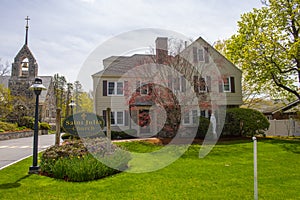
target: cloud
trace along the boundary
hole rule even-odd
[[[158,28],[172,30],[180,33],[194,39],[200,36],[212,43],[217,40],[227,38],[234,34],[237,28],[237,21],[242,13],[252,10],[253,7],[260,7],[259,1],[214,0],[209,1],[201,0],[190,0],[184,1],[180,0],[166,1],[144,0],[114,0],[110,1],[102,0],[89,0],[57,1],[53,0],[45,1],[31,0],[33,1],[21,0],[3,0],[1,3],[0,22],[2,26],[0,30],[0,59],[12,61],[15,56],[24,43],[25,22],[24,18],[28,15],[31,19],[29,33],[29,45],[39,64],[39,72],[43,75],[53,75],[58,72],[64,75],[71,81],[75,81],[79,70],[87,57],[96,47],[110,38],[121,33],[137,29],[150,28]]]

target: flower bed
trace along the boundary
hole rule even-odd
[[[60,179],[63,179],[67,181],[75,181],[77,182],[94,180],[108,176],[119,172],[126,169],[129,161],[131,159],[130,154],[122,150],[115,145],[111,145],[109,153],[106,147],[107,143],[106,140],[99,138],[95,138],[93,139],[84,139],[84,143],[82,140],[70,140],[66,141],[63,145],[59,146],[53,146],[49,148],[42,154],[41,159],[40,168],[41,166],[41,174]]]

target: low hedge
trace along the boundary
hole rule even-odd
[[[107,147],[107,143],[105,139],[101,138],[96,138],[90,139],[86,138],[84,141],[80,140],[69,140],[60,146],[53,146],[49,148],[42,154],[41,159],[40,165],[42,174],[59,179],[63,179],[67,181],[72,181],[77,182],[94,180],[114,174],[118,172],[127,168],[128,163],[131,158],[129,153],[125,151],[121,151],[117,146],[112,144],[110,153],[105,147]],[[112,168],[103,163],[109,158],[115,168]]]

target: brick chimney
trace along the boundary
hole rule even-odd
[[[167,58],[168,54],[168,38],[166,37],[157,37],[156,41],[155,39],[156,47],[156,62],[159,64],[163,64],[165,59]]]

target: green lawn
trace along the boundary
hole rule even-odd
[[[111,199],[253,199],[253,144],[251,140],[247,141],[241,141],[223,142],[216,145],[210,154],[201,160],[198,156],[200,145],[192,145],[186,153],[179,159],[167,167],[155,172],[138,174],[128,173],[122,173],[100,180],[83,183],[66,182],[36,175],[27,175],[28,168],[31,164],[31,159],[27,159],[0,171],[0,199]],[[281,200],[288,199],[300,199],[300,140],[258,139],[258,177],[259,199]],[[135,149],[135,151],[148,152],[157,147],[140,143],[135,142],[128,144],[123,144],[129,149]]]

